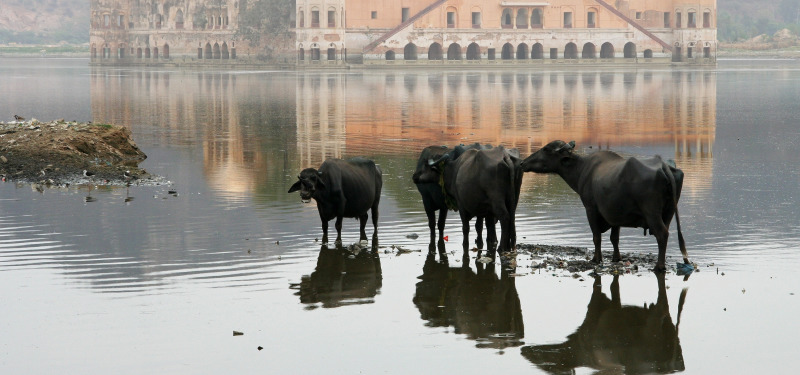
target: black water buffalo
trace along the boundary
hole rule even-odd
[[[428,223],[430,230],[430,246],[433,250],[436,239],[436,211],[439,211],[438,230],[439,228],[439,240],[443,239],[444,228],[448,209],[457,209],[452,201],[449,207],[438,177],[432,177],[428,179],[437,181],[426,183],[420,182],[420,176],[430,169],[430,162],[438,159],[448,153],[450,160],[455,160],[468,149],[489,149],[493,146],[476,143],[468,146],[460,145],[452,149],[445,146],[430,146],[423,149],[417,162],[416,169],[412,177],[412,179],[421,195],[425,211],[428,218]],[[476,244],[479,249],[483,249],[483,242],[482,233],[484,221],[483,216],[476,219],[475,227],[477,235]],[[497,240],[496,238],[486,238],[490,244],[495,244]],[[493,223],[485,222],[487,226],[495,224]]]
[[[665,270],[665,253],[669,234],[668,229],[674,213],[677,223],[679,244],[685,264],[689,262],[681,229],[677,206],[683,182],[683,171],[663,161],[660,156],[644,159],[624,158],[610,151],[601,151],[585,156],[574,153],[574,142],[553,141],[525,159],[522,164],[524,172],[555,173],[561,176],[571,188],[579,194],[586,211],[595,247],[593,262],[602,263],[601,246],[601,234],[611,228],[611,241],[614,248],[612,261],[619,261],[619,227],[635,227],[647,229],[657,238],[659,254],[655,269],[659,271]]]
[[[328,243],[328,221],[336,218],[335,227],[337,231],[336,243],[341,244],[341,235],[342,219],[346,217],[358,218],[360,223],[360,241],[367,241],[365,229],[369,210],[371,210],[373,227],[373,247],[377,239],[378,208],[382,186],[382,173],[380,169],[373,161],[362,158],[356,158],[345,160],[331,158],[326,160],[318,170],[311,168],[304,169],[298,177],[299,181],[293,184],[288,192],[300,191],[301,200],[306,203],[313,198],[316,202],[322,224],[323,234],[322,243]]]
[[[611,293],[610,300],[601,290],[600,276],[596,276],[593,290],[584,321],[574,333],[570,334],[565,342],[558,344],[524,346],[520,354],[543,370],[553,374],[574,374],[576,369],[589,367],[603,373],[650,374],[661,373],[666,374],[685,370],[685,364],[678,335],[681,315],[686,298],[687,290],[682,291],[679,298],[677,322],[673,323],[670,313],[663,273],[658,273],[658,295],[656,303],[643,306],[622,306],[619,288],[618,275],[614,276],[610,289]]]
[[[454,161],[451,154],[446,154],[437,159],[432,159],[421,173],[415,173],[414,181],[418,183],[442,183],[449,206],[458,210],[462,221],[463,241],[464,252],[468,250],[469,222],[473,217],[485,217],[488,223],[500,222],[502,233],[498,246],[501,252],[512,250],[516,240],[514,217],[519,196],[522,174],[519,164],[519,159],[512,156],[504,147],[500,146],[495,148],[482,150],[468,149]],[[487,238],[496,238],[494,225],[487,225]],[[492,254],[495,249],[489,249]]]

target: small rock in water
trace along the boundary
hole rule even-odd
[[[415,240],[419,238],[419,235],[415,233],[411,233],[411,234],[406,235],[406,238],[410,239]]]

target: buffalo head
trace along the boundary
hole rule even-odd
[[[423,150],[418,161],[416,169],[412,177],[413,182],[416,184],[433,183],[438,184],[440,181],[440,176],[443,164],[451,158],[448,148],[443,146],[430,146]]]
[[[549,143],[531,155],[523,161],[521,165],[524,172],[551,173],[557,172],[563,165],[570,162],[574,157],[573,152],[575,145],[574,140],[568,143],[558,140]]]
[[[304,203],[308,203],[313,198],[314,194],[317,190],[324,189],[325,187],[322,177],[322,173],[313,168],[307,168],[302,171],[298,177],[298,181],[291,186],[288,193],[292,193],[299,190],[301,199]]]

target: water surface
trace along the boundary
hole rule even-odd
[[[38,190],[28,185],[0,183],[0,330],[0,373],[222,373],[403,373],[422,372],[591,373],[612,368],[629,373],[789,372],[798,368],[793,359],[800,306],[797,296],[800,235],[797,107],[800,67],[795,61],[721,61],[717,69],[673,68],[531,71],[349,71],[345,72],[191,71],[91,67],[82,59],[6,59],[0,62],[0,116],[89,121],[126,125],[149,158],[141,166],[172,181],[170,185],[122,188],[91,186]],[[674,159],[687,175],[679,208],[691,259],[702,268],[687,280],[670,273],[662,280],[647,272],[615,278],[531,270],[529,258],[518,258],[517,276],[460,256],[461,233],[456,213],[447,218],[447,260],[427,257],[427,224],[418,193],[410,179],[419,151],[428,145],[480,142],[519,148],[524,157],[553,139],[575,140],[583,153],[607,148],[629,155],[659,155]],[[319,165],[326,157],[372,157],[384,171],[378,254],[351,254],[320,247],[321,229],[315,206],[286,193],[301,169]],[[591,247],[591,236],[579,198],[558,177],[526,174],[516,221],[520,242]],[[655,240],[631,228],[621,232],[622,252],[656,253]],[[343,235],[346,244],[357,240],[357,221],[346,220]],[[677,244],[670,242],[668,256],[679,260]],[[419,251],[398,255],[391,245]]]

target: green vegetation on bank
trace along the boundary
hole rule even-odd
[[[787,29],[796,35],[800,34],[800,0],[718,0],[718,39],[722,42],[734,42],[749,39],[762,34],[771,35],[782,29]]]

